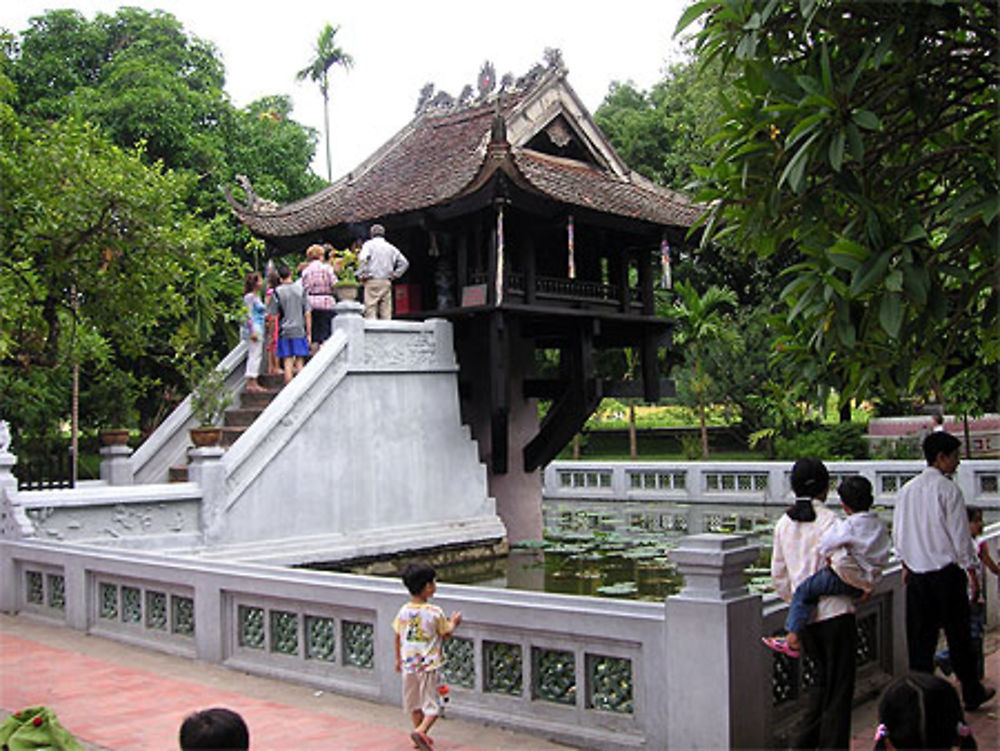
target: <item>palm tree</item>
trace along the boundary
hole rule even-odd
[[[353,64],[353,60],[350,55],[345,52],[335,44],[335,36],[339,28],[327,23],[317,38],[314,57],[308,66],[296,74],[297,80],[309,79],[314,82],[318,83],[324,100],[324,118],[326,149],[326,159],[328,175],[328,181],[332,181],[332,173],[330,143],[329,110],[329,84],[328,71],[337,64],[348,70]]]
[[[724,307],[736,305],[737,297],[733,291],[712,284],[702,296],[688,283],[681,281],[674,286],[677,296],[668,314],[677,324],[676,343],[685,347],[685,361],[691,368],[690,389],[696,398],[701,432],[702,459],[708,459],[708,444],[706,418],[706,401],[712,381],[704,366],[705,348],[711,341],[738,339],[739,334],[728,322],[724,313]]]

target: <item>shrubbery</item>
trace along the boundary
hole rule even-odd
[[[866,426],[855,423],[838,423],[840,424],[818,426],[810,430],[806,430],[790,438],[779,436],[775,438],[776,458],[792,460],[806,455],[828,461],[838,461],[868,458],[868,447],[863,437],[866,431]]]

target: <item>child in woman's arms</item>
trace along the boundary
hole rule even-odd
[[[787,633],[785,637],[766,637],[762,640],[768,647],[792,657],[798,657],[801,649],[799,633],[809,621],[821,596],[848,595],[867,599],[890,559],[891,543],[885,526],[876,514],[870,511],[873,501],[872,485],[865,477],[851,476],[841,482],[838,491],[846,517],[835,524],[821,537],[819,554],[828,560],[828,565],[805,580],[795,589],[785,624]]]

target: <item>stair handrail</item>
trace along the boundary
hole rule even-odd
[[[348,370],[347,355],[349,340],[345,331],[335,330],[319,350],[306,364],[290,383],[283,388],[227,450],[222,460],[225,471],[227,490],[224,508],[228,510],[257,475],[266,469],[268,462],[294,434],[295,430],[311,413],[310,403],[314,404],[326,398],[329,392],[340,383]],[[331,368],[338,369],[327,384],[316,386]]]
[[[136,483],[155,482],[165,482],[169,467],[182,459],[188,447],[187,430],[196,425],[191,406],[191,397],[189,393],[182,402],[163,420],[130,457],[133,476]],[[225,374],[227,390],[236,398],[245,378],[243,370],[248,352],[248,343],[241,340],[218,364],[215,369]],[[165,462],[153,463],[166,452]]]

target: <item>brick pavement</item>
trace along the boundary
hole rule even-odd
[[[165,655],[17,617],[0,615],[0,705],[6,712],[42,703],[52,708],[63,725],[92,750],[133,751],[164,751],[177,748],[178,725],[189,712],[213,706],[225,706],[239,712],[249,724],[253,751],[317,748],[350,751],[405,751],[412,748],[406,719],[399,707],[391,707],[340,696],[169,655]],[[536,737],[445,717],[434,728],[435,747],[441,751],[554,751],[568,748]]]

